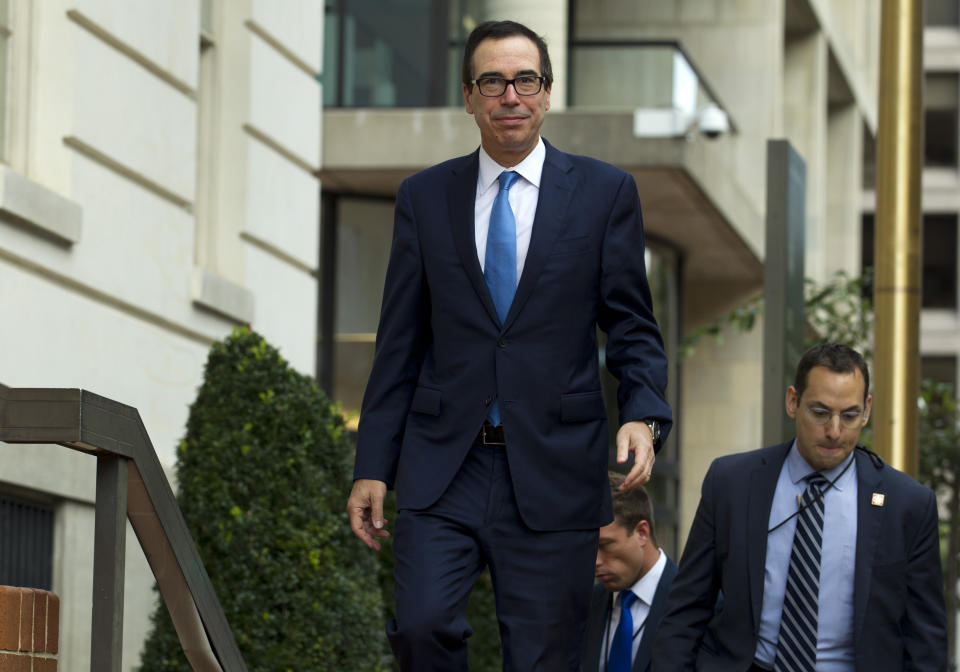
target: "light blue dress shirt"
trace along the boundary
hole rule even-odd
[[[821,473],[830,482],[843,472],[834,485],[824,492],[824,520],[818,605],[817,672],[854,672],[853,621],[853,600],[857,519],[857,484],[855,460],[844,473],[843,468],[855,458],[853,452],[842,464]],[[796,516],[767,536],[763,600],[758,643],[755,658],[762,665],[772,668],[775,659],[789,564],[797,518]],[[798,510],[797,496],[806,489],[805,477],[814,471],[800,454],[794,441],[779,475],[770,513],[768,529],[773,528]]]

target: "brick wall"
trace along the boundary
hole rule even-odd
[[[59,634],[59,597],[51,592],[35,589],[0,586],[0,672],[56,672]]]

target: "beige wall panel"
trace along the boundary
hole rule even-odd
[[[821,33],[812,33],[788,39],[785,47],[784,76],[784,122],[785,134],[806,163],[806,186],[805,275],[819,281],[827,278],[825,213],[826,207],[827,153],[827,42]]]
[[[245,246],[244,264],[246,272],[245,286],[255,294],[255,319],[252,326],[277,348],[293,367],[301,372],[311,376],[315,374],[317,315],[317,282],[314,277],[248,242]]]
[[[321,71],[321,58],[323,46],[323,18],[324,4],[315,0],[284,0],[280,3],[273,0],[254,0],[251,9],[251,18],[255,22],[293,54],[316,72]]]
[[[92,504],[65,500],[56,509],[54,531],[54,567],[53,590],[60,598],[60,648],[58,671],[63,672],[88,672],[90,668],[90,628],[92,608],[93,568],[94,508]],[[153,575],[131,526],[127,523],[126,542],[122,668],[123,672],[133,672],[139,668],[142,645],[150,626],[149,619],[154,607]],[[96,458],[85,456],[94,463]]]
[[[850,158],[863,156],[863,119],[853,104],[831,109],[828,116],[827,169],[827,215],[825,225],[825,259],[826,271],[842,270],[851,275],[859,275],[861,268],[861,213],[859,199],[855,198],[862,183],[862,162]]]
[[[318,263],[319,211],[319,184],[316,178],[258,141],[250,139],[248,154],[250,159],[247,198],[246,231],[271,244],[310,268],[316,268]]]
[[[0,348],[0,370],[5,384],[14,387],[74,387],[83,388],[137,408],[162,463],[168,466],[174,464],[176,447],[184,431],[188,408],[202,379],[202,371],[209,347],[58,285],[0,259],[0,313],[17,326],[15,347]],[[229,331],[225,325],[221,337]]]
[[[319,167],[320,159],[320,125],[321,91],[315,79],[295,66],[259,37],[251,34],[250,53],[250,123],[258,130],[314,168]]]
[[[193,200],[196,174],[196,106],[194,101],[165,82],[149,73],[133,61],[124,57],[85,30],[80,30],[76,42],[76,88],[75,113],[70,134],[107,156],[189,202]]]
[[[197,83],[198,38],[200,29],[200,0],[165,0],[161,2],[121,0],[77,0],[75,9],[110,36],[136,50],[157,67],[195,90]]]
[[[758,323],[752,331],[744,334],[726,330],[721,344],[705,339],[692,358],[686,361],[683,368],[683,412],[679,418],[684,439],[681,451],[680,540],[685,543],[699,500],[701,483],[711,462],[719,456],[761,448],[762,412],[762,363],[756,355],[762,351],[762,325]]]

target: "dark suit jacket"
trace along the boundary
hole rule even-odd
[[[398,191],[393,242],[386,280],[375,357],[362,408],[354,477],[379,479],[396,488],[400,508],[423,509],[435,502],[453,478],[477,435],[494,397],[499,397],[512,479],[521,515],[528,526],[538,530],[598,528],[612,520],[607,470],[609,437],[599,376],[596,325],[607,333],[606,364],[619,381],[620,422],[658,417],[668,431],[672,414],[664,398],[667,368],[661,337],[653,315],[644,262],[644,241],[637,190],[631,175],[597,160],[561,153],[548,144],[529,249],[513,303],[504,324],[500,323],[478,261],[474,231],[474,207],[478,175],[478,152],[434,166],[405,180]]]
[[[594,586],[586,629],[582,657],[582,672],[597,672],[606,631],[612,608],[612,595],[603,584],[597,582]],[[651,655],[655,634],[665,606],[668,592],[677,572],[677,565],[668,557],[651,605],[637,652],[632,667],[632,672],[646,672],[650,671]],[[609,633],[608,637],[613,638],[613,633]]]
[[[655,641],[652,669],[673,672],[680,670],[746,670],[753,661],[762,607],[767,525],[778,476],[790,447],[792,442],[714,460],[703,482],[701,499]],[[937,505],[933,492],[902,472],[873,460],[865,451],[856,450],[858,518],[855,561],[853,638],[856,671],[946,670],[945,612],[939,551]],[[883,506],[871,505],[873,492],[884,494]],[[715,613],[717,591],[723,591],[723,607]]]

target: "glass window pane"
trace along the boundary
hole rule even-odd
[[[952,385],[956,385],[957,379],[957,357],[953,356],[928,356],[926,355],[921,357],[921,378]]]
[[[342,197],[339,201],[339,214],[337,234],[336,325],[334,352],[334,399],[342,404],[347,413],[358,412],[373,359],[375,339],[392,236],[394,203],[389,200],[368,200]]]
[[[927,0],[924,2],[925,18],[925,23],[929,26],[951,26],[956,27],[960,21],[960,3],[956,0]]]
[[[926,214],[923,218],[923,253],[922,306],[926,308],[944,308],[957,310],[957,216],[953,214]]]
[[[956,167],[958,163],[958,101],[960,97],[958,90],[958,77],[956,73],[950,74],[928,74],[925,81],[924,112],[925,165],[932,167]]]

